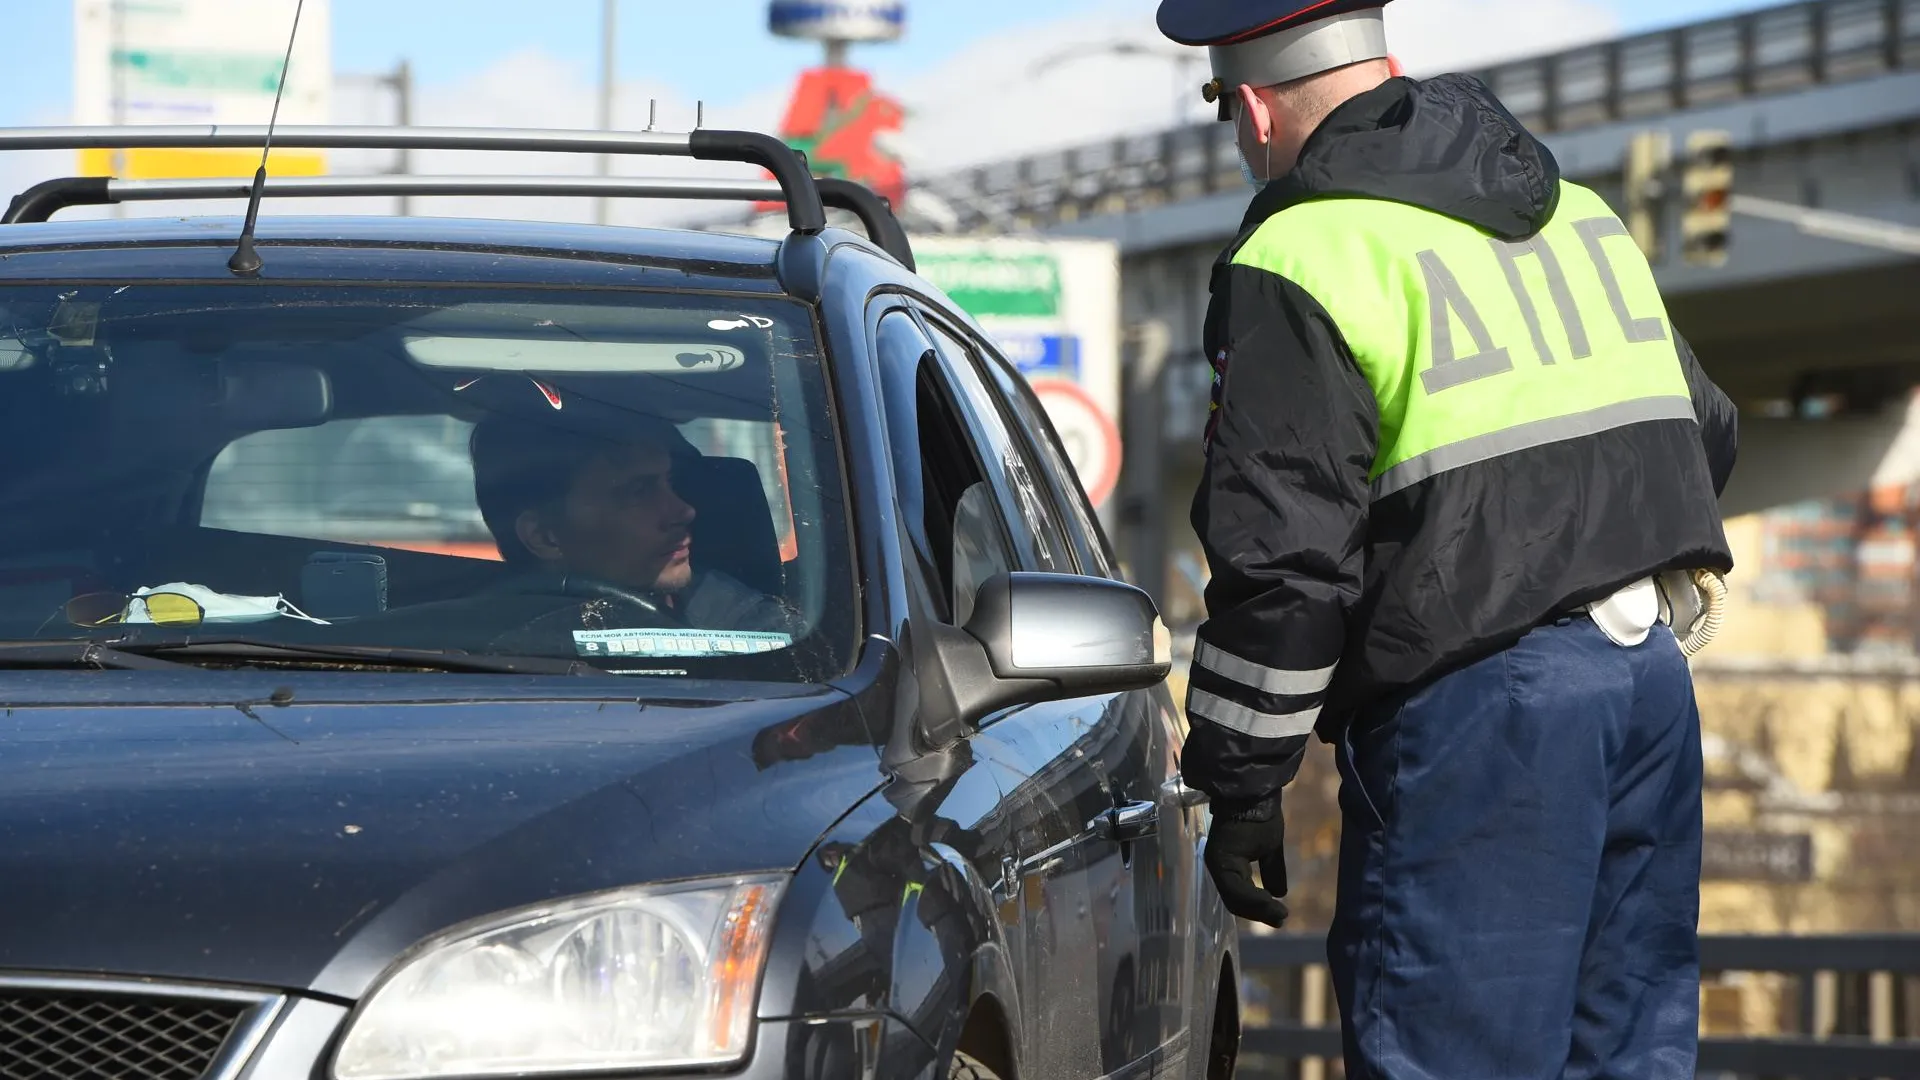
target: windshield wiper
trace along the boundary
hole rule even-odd
[[[101,669],[143,670],[178,670],[186,666],[178,662],[124,650],[90,641],[49,641],[45,642],[0,642],[0,667],[15,668],[53,668],[86,667]]]
[[[343,665],[396,666],[438,671],[534,675],[586,675],[607,674],[601,669],[582,661],[559,658],[478,654],[455,650],[324,644],[292,644],[244,638],[223,638],[172,643],[155,643],[120,647],[142,653],[128,658],[138,660],[153,658],[155,662],[177,667],[171,660],[158,660],[161,656],[189,662],[213,659],[326,662]]]

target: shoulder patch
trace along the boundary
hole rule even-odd
[[[1209,361],[1212,372],[1207,419],[1203,436],[1203,453],[1210,453],[1218,425],[1224,398],[1224,383],[1231,355],[1228,348],[1219,348]]]

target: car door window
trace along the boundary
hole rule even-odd
[[[1005,534],[996,519],[997,512],[991,490],[983,481],[969,487],[962,495],[956,508],[952,549],[953,586],[951,590],[955,624],[963,625],[970,619],[974,600],[980,585],[995,574],[1012,569],[1006,549],[997,539]]]
[[[921,598],[937,619],[961,626],[970,617],[977,584],[996,573],[1018,568],[1004,512],[985,474],[982,454],[942,373],[935,346],[916,320],[903,309],[884,314],[875,331],[902,524],[925,587]]]
[[[988,347],[979,350],[987,370],[1013,415],[1014,425],[1039,467],[1035,471],[1044,478],[1062,520],[1072,525],[1066,531],[1082,573],[1112,578],[1117,576],[1117,559],[1047,413],[1026,381],[1006,359]]]
[[[969,418],[995,467],[994,483],[1007,495],[1009,514],[1020,526],[1015,533],[1023,533],[1022,569],[1074,573],[1068,540],[1027,452],[1011,428],[999,402],[982,377],[977,356],[958,334],[935,319],[928,324],[950,375],[959,390]]]

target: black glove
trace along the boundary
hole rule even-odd
[[[1284,819],[1277,794],[1270,799],[1242,805],[1216,803],[1203,859],[1229,912],[1239,917],[1281,928],[1290,913],[1282,899],[1288,890],[1284,845]],[[1252,870],[1258,864],[1264,889],[1253,881]]]

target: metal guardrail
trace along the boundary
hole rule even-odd
[[[1920,656],[1891,653],[1833,653],[1804,657],[1777,657],[1734,654],[1714,655],[1710,650],[1691,660],[1690,668],[1696,678],[1707,677],[1723,680],[1854,680],[1867,679],[1890,680],[1920,680]]]
[[[1530,58],[1474,71],[1524,123],[1537,133],[1557,132],[1920,67],[1920,0],[1804,0],[1800,2]],[[922,187],[951,207],[963,231],[1028,229],[1100,214],[1123,212],[1234,189],[1241,183],[1231,124],[1207,123],[995,163],[924,181]]]
[[[1697,1073],[1703,1076],[1726,1073],[1783,1080],[1845,1080],[1849,1078],[1920,1076],[1920,1032],[1912,996],[1920,991],[1920,933],[1792,936],[1720,935],[1700,937],[1703,981],[1710,982],[1725,972],[1776,973],[1795,981],[1800,1034],[1775,1037],[1738,1038],[1712,1035],[1701,1038]],[[1241,935],[1243,978],[1258,974],[1272,979],[1282,1006],[1298,1010],[1302,1001],[1312,1001],[1328,1022],[1309,1024],[1296,1015],[1243,1030],[1241,1078],[1298,1077],[1308,1066],[1321,1075],[1319,1062],[1339,1060],[1341,1037],[1326,981],[1324,938],[1305,934]],[[1907,998],[1906,1018],[1899,1016],[1895,1003]],[[1282,1071],[1261,1070],[1277,1060]]]

